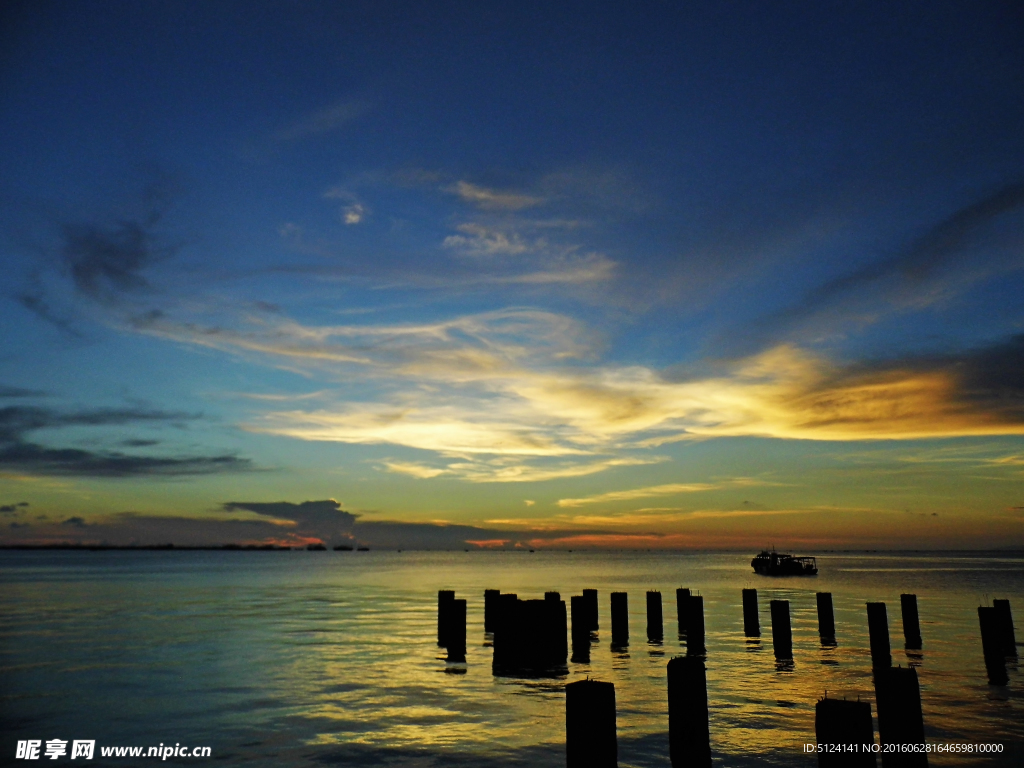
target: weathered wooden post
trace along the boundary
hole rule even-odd
[[[572,653],[571,660],[575,663],[589,663],[590,657],[590,604],[586,595],[570,597]]]
[[[663,627],[662,604],[660,591],[647,591],[646,595],[647,615],[647,637],[650,642],[661,642],[664,636]]]
[[[915,668],[879,667],[874,670],[880,745],[882,749],[882,768],[924,768],[928,765],[927,752],[912,750],[925,747],[924,728],[919,685]],[[895,745],[895,749],[886,750],[886,745]]]
[[[866,604],[868,619],[870,648],[873,669],[891,667],[891,650],[888,629],[886,604],[881,602],[870,602]]]
[[[705,666],[703,660],[694,656],[672,658],[668,663],[668,693],[670,757],[672,768],[710,768],[711,762],[708,701]]]
[[[626,592],[612,592],[611,597],[612,631],[612,643],[619,645],[628,645],[629,637],[628,614],[628,597]]]
[[[586,600],[590,610],[590,622],[589,631],[597,631],[599,628],[599,623],[598,616],[599,612],[598,599],[598,591],[595,589],[584,589],[582,594]]]
[[[487,589],[484,593],[484,600],[485,604],[484,611],[484,631],[492,634],[495,630],[497,621],[498,605],[500,591],[495,589]]]
[[[448,626],[446,632],[446,645],[448,653],[447,660],[451,662],[466,662],[466,633],[467,601],[463,599],[454,599],[448,605]]]
[[[789,600],[771,600],[770,609],[772,624],[772,634],[775,659],[782,660],[789,660],[793,659],[792,646],[792,633],[789,609]]]
[[[744,629],[744,633],[746,637],[760,637],[760,632],[757,595],[757,589],[742,589],[742,598]]]
[[[1017,657],[1017,649],[1010,603],[1009,599],[993,599],[993,606],[999,619],[1002,640],[1004,647],[1004,656]]]
[[[680,635],[687,631],[687,622],[688,601],[691,593],[689,588],[677,588],[676,593],[678,631]]]
[[[875,754],[869,747],[874,744],[874,737],[870,704],[866,702],[830,699],[826,696],[817,702],[815,710],[815,725],[818,761],[819,768],[874,768],[877,764]],[[849,745],[855,745],[855,751],[849,751]],[[836,745],[832,750],[828,745]]]
[[[989,683],[993,685],[1006,685],[1009,680],[1006,669],[1005,658],[1005,643],[1001,633],[1000,618],[995,607],[978,607],[978,613],[981,633],[984,658]]]
[[[906,649],[922,649],[922,639],[920,629],[916,594],[900,594],[901,612]]]
[[[566,768],[617,768],[617,749],[615,695],[613,683],[586,679],[567,684],[565,688],[566,694]]]
[[[437,645],[444,648],[447,644],[446,638],[450,621],[449,616],[449,610],[452,602],[455,598],[455,593],[451,590],[439,590],[438,595],[437,636]]]
[[[699,595],[691,595],[685,602],[687,609],[687,655],[702,655],[706,653],[705,640],[705,629],[703,597]]]
[[[835,629],[833,603],[831,593],[827,592],[817,592],[816,597],[819,632],[819,636],[823,643],[829,641],[834,641],[835,637]]]

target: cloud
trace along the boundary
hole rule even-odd
[[[0,506],[0,513],[8,514],[17,512],[21,509],[30,506],[28,502],[19,502],[17,503],[4,505]]]
[[[24,435],[39,430],[78,426],[104,426],[146,423],[179,423],[192,417],[185,414],[145,409],[98,409],[68,413],[33,407],[0,407],[0,470],[40,475],[118,478],[129,477],[169,477],[247,471],[253,468],[250,460],[231,455],[159,456],[128,454],[118,451],[102,451],[65,447],[51,447],[27,440]]]
[[[463,253],[474,256],[515,255],[522,254],[544,244],[527,244],[519,234],[514,232],[510,233],[501,230],[470,222],[461,224],[456,227],[460,234],[447,236],[442,243],[443,247],[450,249],[456,249]]]
[[[420,479],[430,479],[444,474],[448,474],[451,470],[431,467],[415,462],[407,462],[389,461],[384,463],[384,467],[390,472],[398,474],[403,474]]]
[[[337,130],[354,121],[366,113],[369,107],[366,103],[354,100],[344,100],[306,115],[280,130],[275,135],[275,139],[282,142],[288,142],[311,137],[323,135]]]
[[[45,396],[45,392],[38,390],[33,390],[10,386],[0,385],[0,398],[5,399],[32,398]]]
[[[524,308],[511,308],[428,323],[309,326],[282,316],[260,317],[239,328],[180,324],[163,317],[149,318],[138,326],[143,332],[254,357],[275,365],[343,381],[369,382],[364,399],[327,389],[315,408],[273,409],[247,421],[245,429],[307,440],[396,445],[432,451],[458,461],[405,467],[407,474],[426,471],[475,482],[531,481],[582,475],[616,466],[598,454],[618,459],[674,441],[737,436],[825,440],[919,439],[976,435],[1024,434],[1024,335],[989,346],[940,355],[896,358],[852,365],[837,364],[792,345],[781,345],[749,357],[692,368],[684,377],[643,366],[595,364],[601,342],[582,325],[563,315]],[[520,462],[494,464],[492,458],[519,456]]]
[[[584,498],[570,498],[562,499],[557,502],[559,507],[576,507],[589,504],[631,500],[656,496],[700,492],[718,489],[724,486],[719,484],[699,483],[682,484],[674,483],[622,491],[607,492]]]
[[[16,526],[24,529],[18,540],[40,543],[74,541],[85,543],[135,544],[142,545],[172,543],[182,546],[261,543],[272,543],[301,546],[311,542],[321,542],[329,545],[358,543],[383,548],[436,549],[490,548],[496,545],[523,546],[523,532],[469,525],[391,521],[363,521],[356,515],[343,510],[335,499],[299,502],[225,502],[217,516],[198,517],[160,516],[124,513],[87,520],[79,515],[60,522]],[[556,537],[574,533],[566,528],[528,532],[531,537]]]
[[[544,202],[543,198],[517,193],[495,191],[464,181],[460,181],[444,190],[455,194],[464,201],[484,210],[497,211],[495,210],[516,211],[537,206]]]
[[[1024,243],[1024,231],[1020,219],[1010,220],[1010,215],[1024,212],[1024,182],[1006,186],[958,210],[935,225],[927,232],[891,257],[881,259],[827,282],[804,297],[797,305],[765,318],[759,318],[748,338],[763,343],[803,325],[810,326],[817,335],[831,324],[846,323],[852,318],[859,323],[873,322],[884,314],[909,308],[921,309],[954,292],[960,292],[977,280],[997,272],[1022,268],[1021,248]]]

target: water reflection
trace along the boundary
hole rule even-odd
[[[339,555],[235,553],[237,560],[206,553],[98,553],[88,561],[66,554],[0,560],[5,588],[0,596],[6,622],[1,630],[4,731],[12,738],[47,738],[47,733],[92,732],[107,743],[150,743],[156,724],[218,746],[221,762],[306,765],[343,761],[347,764],[499,765],[564,766],[564,684],[587,676],[616,683],[622,765],[650,766],[666,764],[666,658],[648,652],[631,655],[628,645],[609,648],[611,590],[641,595],[648,589],[672,590],[681,582],[700,588],[704,602],[706,660],[713,754],[722,765],[812,766],[816,761],[798,748],[814,734],[814,703],[823,695],[875,703],[865,608],[868,598],[896,605],[900,592],[916,594],[929,657],[907,660],[918,664],[926,737],[931,741],[1003,743],[1003,754],[943,760],[945,764],[999,767],[1024,764],[1024,699],[1018,662],[1008,662],[1009,686],[988,686],[976,612],[980,594],[998,594],[1024,606],[1024,570],[1020,559],[971,559],[970,577],[930,567],[951,558],[821,555],[819,576],[811,582],[759,581],[759,620],[767,634],[770,599],[790,601],[793,667],[780,670],[760,639],[744,636],[741,589],[750,583],[748,555],[461,554],[373,553],[357,562]],[[492,588],[497,573],[502,587],[527,597],[557,586],[565,596],[593,587],[601,592],[600,631],[588,637],[589,663],[569,659],[560,677],[492,676],[493,642],[484,632],[484,588]],[[485,640],[467,649],[466,664],[448,664],[436,645],[436,593],[450,588],[467,601],[467,636]],[[816,589],[832,593],[837,646],[822,645],[817,618]],[[647,616],[637,599],[626,630],[644,637]],[[678,621],[668,600],[664,622]],[[922,568],[891,569],[912,561]]]

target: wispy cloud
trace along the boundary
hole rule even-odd
[[[807,327],[816,335],[848,331],[851,326],[870,324],[894,312],[922,309],[961,292],[978,280],[996,273],[1024,268],[1024,260],[1021,256],[1024,237],[1024,183],[1015,183],[1003,187],[955,211],[895,254],[875,261],[825,283],[808,294],[798,304],[759,320],[746,333],[748,341],[770,344],[781,338],[793,338],[798,329]]]
[[[335,131],[352,122],[366,113],[370,107],[367,103],[356,100],[344,100],[305,115],[278,131],[275,135],[275,140],[287,142],[325,134]]]
[[[117,450],[99,450],[65,446],[54,447],[27,439],[28,434],[41,430],[56,430],[76,426],[97,427],[147,424],[180,423],[196,417],[184,414],[134,408],[126,409],[104,409],[64,412],[32,407],[0,407],[0,470],[36,475],[117,478],[134,477],[172,477],[246,471],[254,469],[251,461],[231,454],[207,455],[157,455],[130,454]]]
[[[583,498],[572,498],[562,499],[557,502],[559,507],[576,507],[591,504],[625,501],[652,497],[704,492],[731,487],[767,486],[779,484],[752,478],[736,478],[713,483],[680,483],[664,484],[620,491],[607,492]]]
[[[490,189],[464,181],[459,181],[453,185],[444,189],[456,195],[465,202],[483,210],[496,211],[516,211],[537,206],[544,202],[543,198],[525,194]]]

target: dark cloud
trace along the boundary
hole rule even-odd
[[[0,409],[0,468],[33,474],[106,477],[112,478],[145,476],[166,477],[245,471],[253,468],[250,460],[227,454],[208,456],[142,456],[120,452],[51,447],[27,440],[24,435],[35,430],[73,426],[102,426],[147,423],[178,423],[198,417],[193,415],[140,408],[114,409],[98,409],[66,413],[43,408],[12,406]]]
[[[822,313],[874,315],[856,303],[866,298],[899,308],[915,299],[923,290],[950,289],[955,281],[970,282],[975,276],[988,274],[996,267],[976,262],[995,262],[1000,248],[986,247],[972,258],[967,256],[988,227],[1004,216],[1024,210],[1024,183],[1014,183],[956,211],[893,256],[876,261],[824,284],[805,296],[797,305],[758,320],[756,327],[751,329],[747,341],[762,345],[811,320],[820,325]],[[942,280],[947,268],[955,264],[959,273],[956,280]],[[1021,237],[1019,222],[1013,226],[1013,243],[1018,244]],[[1021,260],[1018,247],[1013,247],[1012,264],[1019,267]]]
[[[1024,423],[1024,333],[989,346],[944,354],[914,356],[848,367],[842,376],[846,378],[857,378],[864,375],[899,371],[945,374],[954,382],[954,390],[950,395],[952,401],[972,411],[983,413],[989,418],[1001,423],[1014,424]]]
[[[86,527],[85,521],[82,517],[76,516],[67,519],[62,522],[61,525],[82,528]]]
[[[0,385],[0,398],[9,399],[40,397],[45,396],[45,392],[38,390],[33,390],[10,386]]]
[[[122,293],[148,291],[151,287],[141,272],[164,255],[155,248],[152,229],[157,217],[151,216],[146,222],[124,221],[111,228],[103,228],[89,224],[66,224],[61,229],[63,244],[61,249],[62,265],[70,277],[77,291],[96,300],[109,303]]]
[[[25,508],[29,506],[29,502],[20,502],[13,504],[9,504],[0,506],[0,513],[13,513],[17,512],[21,508]]]
[[[222,505],[222,509],[229,512],[248,511],[271,518],[290,521],[294,524],[288,533],[302,537],[315,538],[331,544],[352,540],[352,532],[357,516],[341,509],[340,503],[332,499],[298,503],[284,502],[227,502]]]

